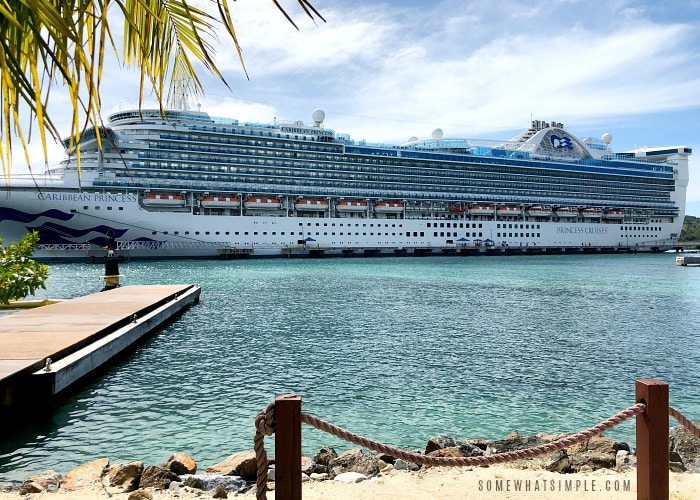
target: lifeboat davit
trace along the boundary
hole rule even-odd
[[[518,216],[522,214],[522,208],[517,206],[499,206],[496,211],[497,215],[502,217],[505,216],[509,217]]]
[[[278,198],[258,198],[252,197],[245,200],[244,205],[245,209],[278,209],[282,206]]]
[[[551,216],[552,212],[551,207],[547,206],[538,205],[536,206],[531,206],[526,209],[526,215],[530,216],[541,217],[547,217]]]
[[[607,219],[620,219],[624,218],[624,210],[622,209],[609,209],[604,212],[604,217]]]
[[[577,217],[579,213],[578,209],[575,207],[569,207],[563,206],[565,207],[557,207],[555,210],[555,214],[559,217]]]
[[[344,200],[340,201],[336,204],[336,210],[343,212],[365,212],[368,206],[367,202],[361,201],[348,201]]]
[[[236,208],[240,206],[240,200],[236,197],[214,196],[205,196],[201,202],[201,206],[208,208]]]
[[[402,203],[380,202],[375,204],[374,208],[375,212],[384,213],[400,213],[404,211],[404,206]]]
[[[308,199],[299,199],[295,204],[295,209],[303,211],[325,211],[328,207],[328,200]]]
[[[185,205],[185,200],[183,196],[178,194],[167,194],[163,193],[161,194],[148,194],[144,196],[142,201],[144,205],[149,206],[156,206],[177,207]]]
[[[585,218],[601,218],[603,214],[603,212],[601,208],[596,208],[590,207],[582,210],[582,216]]]
[[[470,206],[469,213],[472,215],[492,215],[495,213],[495,209],[494,205],[485,204],[481,205],[482,204],[478,204]]]

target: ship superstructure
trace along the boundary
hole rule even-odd
[[[205,257],[209,256],[318,254],[463,252],[482,249],[565,249],[592,248],[661,251],[673,247],[679,236],[684,216],[690,147],[681,146],[642,149],[613,154],[608,133],[599,140],[575,138],[561,123],[534,120],[527,130],[507,142],[445,138],[438,128],[427,141],[413,138],[403,145],[369,144],[324,127],[325,113],[315,110],[310,124],[299,122],[262,124],[216,119],[198,110],[137,110],[112,113],[107,127],[89,129],[80,139],[80,171],[74,150],[60,165],[35,178],[15,176],[0,189],[0,235],[9,242],[32,230],[40,231],[42,256],[57,258],[79,256],[105,247],[111,230],[121,253],[133,257]]]

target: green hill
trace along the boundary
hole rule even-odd
[[[700,218],[688,215],[685,217],[679,241],[700,241]]]

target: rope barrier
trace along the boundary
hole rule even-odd
[[[669,407],[669,415],[673,417],[686,429],[696,438],[700,439],[700,427],[695,425],[681,413],[673,407]]]
[[[373,451],[421,465],[442,466],[475,466],[488,465],[535,457],[547,453],[561,450],[594,437],[618,425],[635,415],[646,412],[646,403],[637,403],[592,427],[583,431],[544,444],[521,450],[516,450],[484,456],[472,457],[434,457],[389,446],[350,432],[312,415],[301,413],[301,421],[317,429]],[[266,500],[268,473],[268,460],[264,445],[264,437],[275,433],[275,405],[271,402],[264,411],[258,414],[255,420],[256,433],[254,439],[254,447],[257,464],[257,500]],[[669,413],[679,420],[689,421],[671,407]],[[695,429],[700,435],[700,430]]]
[[[475,457],[433,457],[388,446],[347,431],[339,427],[308,414],[302,413],[301,420],[305,423],[325,432],[365,448],[397,458],[421,465],[442,466],[474,466],[487,465],[534,457],[547,453],[560,450],[598,435],[619,424],[638,413],[644,413],[646,409],[645,403],[638,403],[588,429],[554,441],[526,449]]]
[[[275,403],[269,403],[264,412],[257,414],[255,421],[256,433],[254,439],[254,449],[256,457],[257,471],[257,479],[256,483],[258,500],[266,500],[267,485],[268,477],[268,461],[266,452],[264,446],[264,437],[271,435],[275,432]]]

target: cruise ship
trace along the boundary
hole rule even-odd
[[[684,217],[690,148],[684,146],[648,147],[614,154],[609,133],[599,139],[575,137],[562,123],[534,120],[524,132],[509,140],[494,141],[448,138],[437,128],[428,139],[411,138],[404,145],[373,144],[324,127],[325,112],[314,110],[311,124],[302,121],[261,124],[212,117],[197,109],[119,111],[110,115],[107,126],[87,130],[79,139],[79,165],[74,140],[65,139],[66,159],[37,176],[17,175],[0,181],[0,235],[6,244],[31,231],[39,231],[41,245],[34,257],[48,260],[96,258],[108,248],[127,258],[147,258],[434,254],[500,252],[663,251],[676,245]]]

